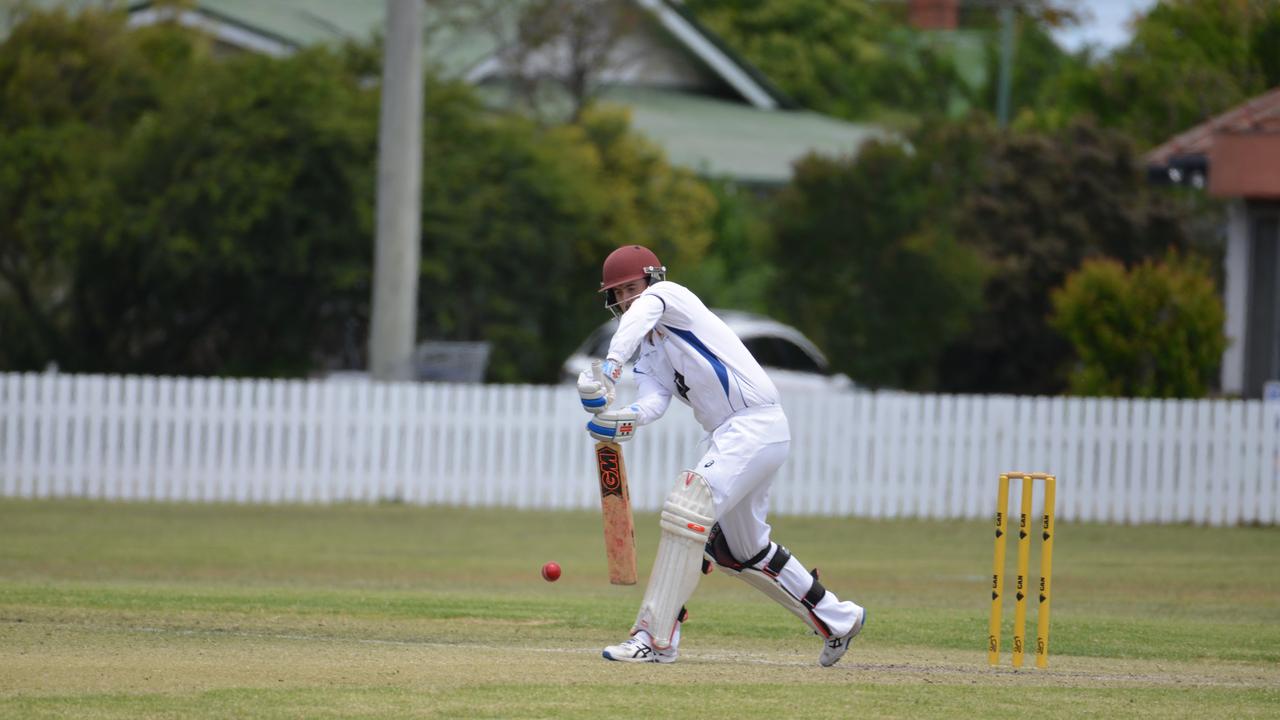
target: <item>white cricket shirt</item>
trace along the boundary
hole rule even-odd
[[[650,286],[635,300],[621,318],[619,327],[612,339],[607,357],[619,365],[639,348],[639,356],[634,368],[638,387],[638,424],[653,422],[665,412],[673,395],[692,408],[695,418],[709,434],[731,416],[747,409],[780,405],[778,391],[766,373],[733,331],[688,289],[672,281],[661,281]]]

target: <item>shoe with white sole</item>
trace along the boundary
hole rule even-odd
[[[603,650],[602,655],[605,659],[614,661],[638,663],[672,663],[677,659],[678,653],[674,646],[664,650],[659,650],[652,645],[650,636],[646,631],[640,631],[620,644],[608,646]]]
[[[862,607],[860,615],[847,634],[839,637],[828,638],[819,658],[819,664],[824,667],[829,667],[838,662],[845,653],[854,638],[863,630],[867,617],[867,609]]]

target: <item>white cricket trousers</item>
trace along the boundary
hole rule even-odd
[[[709,448],[693,469],[705,478],[711,490],[716,517],[727,543],[735,558],[742,562],[752,557],[771,544],[771,527],[767,521],[770,491],[776,472],[789,456],[790,438],[788,421],[781,407],[775,405],[747,409],[734,414],[712,433]],[[859,606],[852,602],[842,601],[829,590],[814,611],[836,636],[842,636],[851,628],[859,613]],[[794,597],[802,598],[811,586],[811,578],[807,569],[793,555],[777,579]],[[758,565],[766,564],[776,550],[774,546]]]

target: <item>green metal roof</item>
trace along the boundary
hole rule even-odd
[[[707,176],[732,178],[739,181],[763,184],[782,184],[790,181],[793,162],[810,152],[832,155],[856,153],[863,144],[871,140],[892,140],[895,136],[878,126],[851,123],[803,110],[758,110],[744,104],[669,90],[624,87],[609,89],[601,99],[630,108],[634,128],[663,147],[671,162]]]

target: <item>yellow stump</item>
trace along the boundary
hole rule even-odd
[[[1045,481],[1044,511],[1042,525],[1041,574],[1037,625],[1036,664],[1038,668],[1046,668],[1048,663],[1048,648],[1050,624],[1050,605],[1052,570],[1052,554],[1055,529],[1054,512],[1056,496],[1056,477],[1048,476]]]
[[[1037,668],[1046,668],[1048,663],[1053,542],[1055,530],[1056,477],[1045,473],[1027,473],[1011,472],[1000,475],[998,490],[992,580],[992,601],[989,629],[988,652],[990,666],[997,666],[1000,660],[1001,620],[1003,601],[1003,575],[1006,558],[1009,481],[1013,477],[1021,483],[1012,666],[1019,669],[1024,663],[1026,632],[1026,599],[1029,592],[1029,563],[1031,539],[1030,515],[1033,509],[1033,480],[1043,480],[1045,484],[1044,510],[1041,525],[1042,542],[1035,653]]]
[[[1023,476],[1021,480],[1021,492],[1016,584],[1014,633],[1013,640],[1012,663],[1015,668],[1022,666],[1025,647],[1026,601],[1028,585],[1027,581],[1030,549],[1030,533],[1029,516],[1031,511],[1033,487],[1030,476]]]
[[[1000,475],[999,482],[995,526],[994,554],[992,578],[991,607],[989,630],[989,662],[993,667],[999,664],[1000,650],[1003,579],[1003,571],[1005,563],[1005,557],[1009,479],[1009,475]]]

